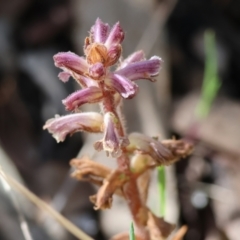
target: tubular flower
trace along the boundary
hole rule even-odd
[[[86,88],[75,92],[68,96],[66,99],[62,100],[62,103],[65,105],[66,109],[66,110],[70,110],[70,111],[75,109],[86,103],[92,103],[99,102],[103,97],[103,95],[99,88],[93,86],[93,87]]]
[[[121,69],[116,71],[115,74],[117,74],[125,77],[129,79],[129,80],[148,79],[152,81],[154,81],[153,77],[157,76],[158,75],[162,60],[158,57],[156,56],[154,56],[148,60],[143,60],[136,62],[129,63],[128,65]]]
[[[43,129],[48,129],[49,132],[52,133],[53,137],[55,138],[57,142],[61,142],[65,140],[67,134],[71,134],[75,132],[80,131],[92,132],[97,133],[102,132],[102,124],[103,122],[102,115],[94,112],[90,112],[86,113],[77,113],[64,116],[61,117],[57,115],[56,117],[48,120],[44,126]]]
[[[82,74],[84,75],[88,70],[88,65],[86,61],[83,57],[80,57],[74,53],[70,52],[63,52],[61,53],[55,54],[53,58],[54,60],[55,66],[60,68],[65,72],[59,74],[59,78],[65,82],[66,82],[67,76],[69,76],[73,74],[73,73]]]
[[[113,157],[119,156],[121,153],[121,147],[126,146],[130,143],[129,142],[127,138],[120,137],[118,134],[119,122],[118,118],[111,112],[109,112],[104,115],[104,135],[102,140],[96,142],[94,146],[97,151],[101,151],[102,150],[106,151],[107,155],[111,155]]]

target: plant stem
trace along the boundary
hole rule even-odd
[[[147,210],[146,206],[142,203],[138,188],[137,181],[130,169],[130,160],[125,147],[121,147],[122,153],[117,159],[118,169],[124,173],[128,178],[129,180],[124,187],[123,190],[124,197],[125,197],[127,202],[133,218],[137,228],[138,233],[144,238],[142,239],[147,239],[147,233],[145,228],[147,221]],[[104,98],[102,102],[103,106],[103,110],[104,114],[108,112],[113,112],[118,120],[119,124],[118,125],[118,135],[122,138],[127,138],[125,131],[123,121],[122,112],[120,107],[115,106],[114,97],[110,91],[104,89],[104,86],[102,86],[102,90]]]
[[[199,102],[196,109],[196,114],[198,119],[203,119],[207,117],[211,108],[213,101],[215,98],[221,85],[218,75],[217,56],[217,52],[215,40],[215,34],[212,30],[207,30],[204,35],[205,55],[206,55],[205,60],[205,64],[204,77],[202,86],[201,95]]]
[[[130,236],[130,240],[135,240],[134,226],[132,221],[131,223],[129,235]]]
[[[160,209],[160,216],[164,217],[165,216],[166,208],[166,177],[165,170],[164,166],[160,166],[159,168],[158,166],[158,183],[160,199],[160,204],[161,202]]]

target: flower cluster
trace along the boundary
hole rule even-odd
[[[121,120],[118,113],[118,107],[122,98],[129,99],[135,96],[138,90],[138,86],[134,82],[139,79],[146,79],[154,81],[154,78],[159,72],[162,60],[156,56],[146,60],[142,51],[135,52],[126,59],[120,62],[115,71],[111,71],[110,67],[119,62],[122,50],[121,44],[124,38],[124,33],[119,23],[117,23],[111,28],[98,18],[90,31],[90,36],[86,38],[84,48],[85,58],[70,52],[57,53],[54,57],[55,66],[64,70],[59,75],[60,80],[64,82],[68,81],[70,76],[74,78],[80,85],[82,89],[73,93],[62,101],[67,110],[75,112],[85,103],[101,103],[103,115],[95,112],[83,113],[73,113],[69,115],[61,117],[57,117],[46,122],[44,129],[48,129],[53,135],[57,142],[64,141],[67,134],[71,134],[77,131],[100,132],[104,133],[103,139],[95,143],[95,149],[99,151],[102,149],[113,156],[118,156],[121,152],[121,148],[128,145],[129,141],[125,135],[121,125]]]
[[[47,121],[43,128],[48,130],[58,142],[64,141],[67,135],[79,131],[84,131],[92,133],[103,133],[103,138],[94,143],[94,148],[99,151],[103,150],[109,155],[116,158],[118,165],[117,169],[111,169],[93,161],[85,156],[79,159],[73,159],[70,163],[74,170],[72,176],[77,179],[91,182],[99,186],[98,192],[89,198],[94,204],[96,210],[110,208],[113,200],[112,196],[116,194],[124,198],[128,204],[136,227],[136,239],[142,240],[155,239],[166,239],[175,227],[155,215],[148,209],[146,203],[148,192],[150,170],[161,165],[168,165],[190,154],[193,148],[192,144],[185,141],[172,139],[160,141],[156,138],[152,138],[139,133],[126,134],[122,120],[121,105],[121,99],[131,99],[137,94],[138,88],[135,81],[141,79],[146,79],[152,81],[159,72],[162,61],[159,57],[154,56],[146,60],[142,51],[135,52],[124,60],[121,60],[122,49],[121,44],[124,38],[124,33],[118,22],[111,28],[98,18],[90,31],[90,36],[85,39],[84,52],[86,57],[81,57],[71,52],[58,53],[54,57],[55,65],[63,70],[59,75],[60,80],[64,82],[68,81],[70,77],[74,78],[81,87],[81,89],[73,93],[62,101],[68,111],[72,111],[70,115],[56,117]],[[79,108],[85,103],[99,103],[102,113],[92,112],[79,112]],[[114,240],[128,239],[128,234],[115,235]],[[184,235],[185,229],[179,235]]]

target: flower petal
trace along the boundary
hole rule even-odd
[[[102,99],[103,95],[101,91],[98,87],[89,87],[75,92],[68,96],[66,99],[62,100],[62,102],[65,106],[67,111],[68,110],[71,111],[77,108],[86,103],[94,103],[98,102]]]
[[[95,23],[92,27],[90,31],[90,35],[91,35],[92,42],[96,42],[103,43],[106,41],[109,31],[110,28],[108,24],[106,23],[104,23],[98,18]]]
[[[53,136],[56,140],[58,142],[64,141],[67,135],[68,134],[72,134],[78,131],[82,131],[93,132],[97,133],[102,132],[102,127],[103,119],[101,114],[93,112],[89,112],[85,113],[77,113],[64,116],[60,117],[61,116],[55,116],[57,117],[48,120],[45,124],[43,128],[44,129],[48,129],[49,132],[53,134]]]
[[[122,28],[121,27],[119,22],[117,22],[112,28],[109,34],[107,39],[106,40],[105,45],[108,49],[114,45],[120,44],[123,40],[124,38],[124,33]]]
[[[120,93],[123,98],[128,98],[128,99],[132,98],[136,95],[138,90],[138,86],[133,82],[132,82],[125,77],[117,74],[110,74],[109,73],[108,78],[105,79],[105,83],[108,87],[112,88],[116,91]]]
[[[121,69],[125,67],[131,63],[137,62],[141,61],[145,59],[144,53],[141,49],[140,51],[135,52],[122,61],[119,68],[117,69]]]
[[[124,76],[129,79],[132,80],[144,79],[148,79],[153,80],[152,77],[158,75],[161,65],[162,61],[161,58],[157,57],[158,56],[153,56],[153,57],[148,60],[147,60],[136,62],[131,63],[125,67],[115,72],[117,74]]]
[[[82,74],[88,70],[88,65],[86,61],[83,57],[80,57],[74,53],[70,52],[62,52],[62,53],[55,54],[53,58],[55,63],[55,66],[60,68],[67,72],[71,71],[80,74]]]
[[[60,72],[58,75],[59,79],[64,82],[67,82],[69,79],[71,75],[70,73],[66,72]]]

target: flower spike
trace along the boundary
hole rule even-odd
[[[57,116],[47,121],[43,128],[48,130],[58,142],[64,141],[67,135],[80,131],[95,133],[103,133],[102,139],[95,142],[94,147],[97,151],[105,151],[106,155],[116,158],[118,167],[113,170],[85,157],[71,161],[71,166],[75,169],[72,175],[76,179],[93,183],[100,187],[97,194],[89,198],[94,204],[96,210],[110,208],[113,200],[113,195],[116,194],[124,198],[128,203],[136,229],[136,240],[149,239],[166,239],[173,229],[173,225],[165,222],[163,218],[159,218],[150,212],[146,204],[151,170],[157,166],[168,165],[190,154],[193,148],[192,144],[184,140],[173,139],[160,141],[156,138],[152,138],[139,133],[126,134],[122,112],[122,99],[131,99],[138,93],[138,87],[135,81],[141,79],[147,79],[151,81],[158,75],[163,61],[160,57],[154,56],[146,60],[143,51],[136,51],[124,60],[121,59],[122,49],[121,43],[124,39],[124,32],[118,21],[111,29],[108,24],[103,22],[98,18],[90,30],[90,35],[85,38],[84,49],[85,56],[81,57],[71,52],[61,52],[53,56],[55,66],[63,70],[58,76],[62,82],[67,82],[71,77],[77,81],[81,88],[67,97],[62,102],[67,110],[76,112],[66,116]],[[94,112],[77,112],[82,105],[87,103],[99,103],[102,113]],[[115,240],[128,239],[128,235],[117,235]]]

